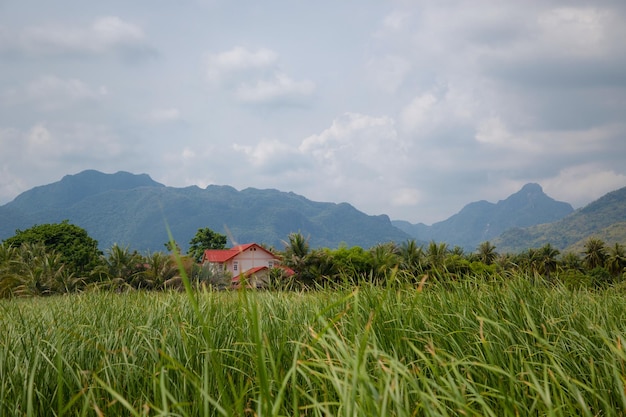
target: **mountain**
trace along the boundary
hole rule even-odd
[[[484,200],[468,204],[458,213],[445,220],[429,226],[422,224],[411,224],[407,222],[397,221],[392,222],[395,226],[409,234],[416,239],[430,241],[445,242],[452,246],[459,246],[468,251],[473,251],[482,242],[494,239],[506,230],[514,227],[521,228],[556,221],[575,211],[570,204],[557,201],[546,195],[539,184],[530,183],[523,186],[521,190],[505,199],[493,204]]]
[[[540,247],[547,243],[564,252],[578,252],[582,250],[584,241],[591,236],[600,238],[607,243],[619,243],[626,244],[626,187],[609,193],[558,221],[550,224],[537,225],[532,227],[511,229],[503,233],[494,243],[498,248],[498,252],[515,252],[529,248]]]
[[[217,232],[229,235],[229,243],[259,242],[281,248],[291,232],[301,232],[313,247],[336,247],[343,243],[368,248],[382,242],[392,241],[401,242],[411,237],[394,227],[386,215],[369,216],[346,203],[339,204],[315,202],[290,192],[249,188],[240,191],[228,186],[209,185],[205,190],[195,186],[181,188],[169,187],[154,181],[147,174],[137,175],[126,172],[107,174],[92,170],[73,175],[67,175],[58,182],[34,188],[21,194],[11,202],[0,207],[0,240],[14,235],[17,229],[25,229],[37,224],[60,222],[65,219],[85,229],[105,249],[116,243],[141,251],[162,251],[168,238],[166,222],[183,252],[187,249],[189,241],[201,227],[208,227]]]

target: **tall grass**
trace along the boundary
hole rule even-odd
[[[298,415],[321,416],[389,416],[626,415],[625,377],[626,298],[609,290],[598,292],[574,291],[530,282],[522,276],[496,282],[463,280],[445,287],[434,285],[418,291],[415,287],[400,285],[302,293],[274,292],[200,292],[192,299],[183,293],[95,293],[39,299],[4,300],[0,302],[0,415],[55,416],[93,415],[262,416]]]

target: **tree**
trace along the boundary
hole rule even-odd
[[[480,244],[477,249],[477,255],[479,260],[486,265],[490,265],[494,263],[498,256],[497,252],[495,250],[496,246],[492,244],[488,241],[485,241]]]
[[[435,241],[431,241],[428,246],[426,253],[426,257],[429,269],[440,272],[444,272],[445,266],[446,258],[449,252],[448,245],[445,243],[436,243]]]
[[[300,233],[290,233],[288,237],[289,242],[283,242],[285,246],[283,261],[285,265],[294,270],[296,279],[306,285],[310,285],[314,283],[316,278],[315,272],[312,267],[314,260],[311,254],[310,247],[307,239]]]
[[[606,252],[605,243],[601,239],[595,238],[589,238],[584,244],[584,258],[585,266],[590,270],[594,269],[598,267],[603,267],[607,256]]]
[[[618,276],[624,272],[626,268],[626,253],[623,245],[615,242],[615,245],[609,248],[609,252],[606,261],[606,266],[609,272],[614,276]]]
[[[199,228],[196,234],[189,242],[190,246],[187,253],[196,262],[200,262],[205,250],[210,249],[224,249],[227,242],[227,236],[215,232],[209,228]]]
[[[415,240],[408,240],[401,245],[399,249],[399,253],[401,260],[401,265],[402,269],[412,274],[417,274],[422,272],[424,260],[424,251],[422,246],[418,246]]]
[[[549,279],[552,272],[556,271],[558,263],[557,257],[560,253],[560,251],[553,247],[552,247],[550,243],[547,243],[537,251],[537,256],[540,270],[544,274],[547,279]]]
[[[48,249],[55,250],[60,256],[60,261],[66,265],[66,269],[68,273],[72,273],[78,276],[85,276],[100,263],[101,252],[98,248],[98,242],[89,236],[85,230],[65,220],[57,224],[47,224],[37,225],[25,230],[17,230],[15,235],[5,240],[4,243],[11,246],[19,247],[23,244],[28,243],[32,244],[41,243]]]

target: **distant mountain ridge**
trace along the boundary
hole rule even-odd
[[[420,223],[413,225],[407,222],[393,221],[392,224],[419,240],[445,242],[452,246],[458,245],[468,251],[473,251],[482,242],[494,239],[505,231],[511,228],[522,228],[539,224],[554,222],[561,219],[574,211],[573,207],[569,203],[557,201],[546,195],[539,184],[530,183],[523,186],[521,190],[505,199],[493,204],[484,200],[467,204],[461,211],[447,219],[429,226]]]
[[[563,251],[580,252],[586,239],[593,236],[602,239],[607,243],[619,243],[626,244],[626,186],[607,194],[556,222],[538,225],[526,228],[513,228],[506,231],[494,242],[500,251],[515,252],[532,247],[540,247],[547,243]]]
[[[489,240],[496,245],[498,253],[516,252],[550,243],[556,248],[580,251],[583,240],[592,235],[613,242],[626,243],[626,187],[608,194],[576,212],[568,203],[556,201],[545,194],[539,184],[528,184],[504,200],[492,203],[483,200],[468,204],[456,214],[431,226],[390,219],[387,215],[370,216],[345,203],[314,202],[292,192],[250,188],[239,191],[229,186],[210,185],[204,189],[194,186],[179,188],[166,186],[155,181],[145,174],[138,175],[125,172],[110,174],[89,170],[73,175],[67,175],[57,182],[28,190],[0,208],[0,241],[14,235],[16,229],[24,229],[39,224],[59,222],[66,219],[84,228],[106,249],[115,243],[142,251],[162,251],[168,239],[166,221],[182,250],[186,251],[188,242],[200,227],[207,227],[229,236],[229,244],[252,242],[263,243],[281,249],[290,232],[300,232],[309,237],[311,246],[335,248],[342,244],[369,248],[379,243],[394,241],[398,244],[414,238],[420,245],[432,240],[462,247],[472,253],[480,243]]]
[[[142,251],[162,251],[168,239],[166,221],[181,249],[186,250],[189,241],[200,227],[206,227],[223,234],[227,233],[231,244],[253,242],[268,244],[281,249],[290,232],[300,232],[305,236],[309,236],[312,247],[336,247],[343,243],[367,248],[383,242],[393,241],[400,242],[411,237],[394,227],[387,216],[369,216],[346,203],[339,204],[314,202],[293,193],[249,188],[238,192],[234,187],[211,185],[204,189],[194,186],[182,188],[169,187],[154,181],[146,174],[137,175],[126,172],[106,174],[91,169],[74,175],[67,175],[57,182],[31,189],[0,208],[0,240],[14,235],[16,229],[24,229],[36,224],[60,222],[65,219],[85,229],[105,249],[116,243]]]

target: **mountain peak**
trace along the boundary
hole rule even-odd
[[[534,183],[527,183],[521,188],[519,192],[530,193],[539,193],[543,194],[544,193],[542,188],[540,184]]]

